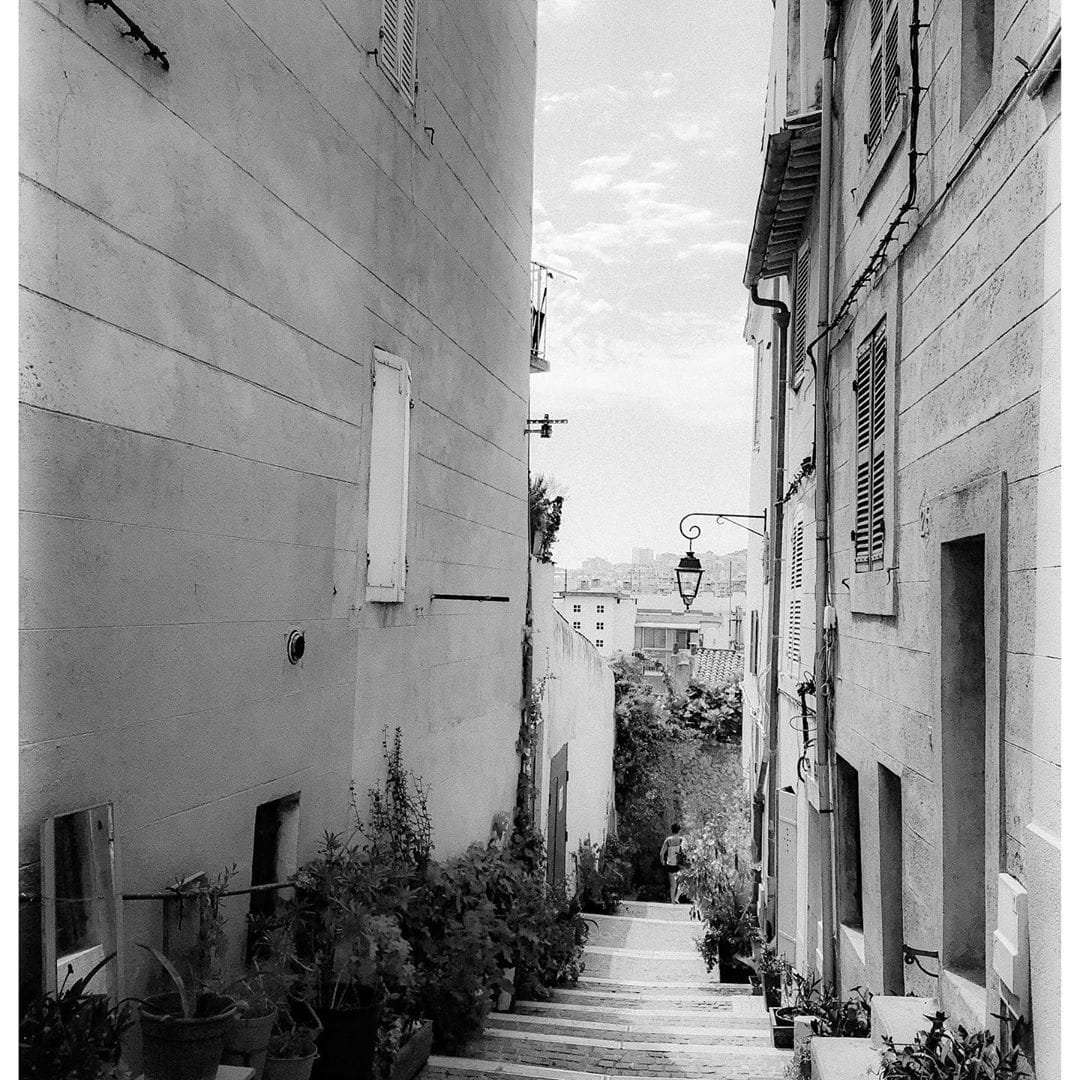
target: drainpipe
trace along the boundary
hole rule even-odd
[[[782,572],[785,447],[787,395],[787,344],[790,313],[788,306],[781,301],[759,297],[756,281],[751,289],[751,300],[755,305],[773,308],[778,340],[776,372],[773,382],[771,440],[770,452],[772,476],[771,490],[772,514],[768,529],[771,549],[766,700],[769,711],[766,754],[762,765],[767,763],[768,801],[767,819],[774,839],[769,848],[771,860],[774,850],[777,800],[778,716],[779,709],[778,668],[780,649],[780,585]],[[759,814],[765,809],[766,768],[761,768],[753,802]],[[763,876],[767,882],[769,869],[765,864]]]
[[[829,606],[829,519],[828,490],[830,463],[828,431],[829,332],[831,296],[831,230],[833,103],[836,44],[840,22],[841,0],[829,0],[823,61],[821,159],[819,190],[819,233],[818,256],[819,305],[818,324],[821,333],[815,379],[815,633],[816,748],[821,865],[822,979],[826,987],[835,986],[837,973],[836,884],[836,838],[833,791],[834,778],[833,699],[825,645],[832,628],[826,626],[827,608],[829,621],[835,624],[835,614]]]

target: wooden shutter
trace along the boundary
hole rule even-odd
[[[396,86],[398,82],[399,60],[399,31],[400,23],[399,0],[383,0],[382,19],[379,32],[378,62]]]
[[[802,374],[806,356],[809,292],[810,250],[807,245],[797,259],[795,278],[795,316],[793,322],[793,340],[790,377],[793,382]]]
[[[377,602],[402,602],[405,598],[407,517],[408,509],[409,445],[411,386],[410,370],[404,360],[376,348],[372,378],[373,382],[368,501],[366,600]]]
[[[886,524],[886,476],[887,340],[883,321],[859,348],[856,361],[855,406],[856,451],[855,456],[855,525],[853,536],[857,572],[884,568]]]
[[[790,663],[796,667],[801,663],[802,605],[801,593],[803,581],[803,523],[800,521],[793,524],[791,538],[791,551],[787,624],[787,642],[786,655]]]
[[[378,61],[393,83],[410,102],[414,101],[416,76],[417,20],[416,0],[383,0],[382,14],[379,35]]]
[[[865,140],[868,156],[872,155],[880,139],[883,125],[882,112],[883,80],[882,81],[883,47],[882,33],[884,10],[884,0],[870,0],[870,20],[871,24],[868,101],[868,122]]]
[[[887,123],[899,100],[900,71],[898,54],[899,34],[899,9],[894,5],[888,20],[885,33],[883,81],[884,85],[884,97],[882,126]]]

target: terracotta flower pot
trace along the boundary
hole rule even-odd
[[[139,1008],[143,1047],[143,1069],[146,1080],[214,1080],[221,1060],[226,1040],[236,1015],[236,1005],[231,998],[214,994],[198,995],[195,1018],[187,1019],[182,1018],[179,994],[158,994],[143,1002]]]
[[[424,1067],[432,1050],[433,1038],[433,1025],[431,1021],[424,1021],[409,1037],[398,1051],[391,1068],[389,1080],[412,1080]]]
[[[271,1011],[264,1016],[248,1017],[238,1017],[228,1035],[221,1064],[247,1066],[254,1069],[254,1080],[263,1080],[266,1059],[275,1017],[275,1013]]]
[[[318,1061],[313,1074],[317,1080],[372,1080],[373,1062],[381,1010],[380,1003],[374,1002],[366,1006],[342,1009],[314,1009],[323,1028],[317,1039]]]
[[[292,1058],[285,1058],[267,1057],[262,1080],[310,1080],[313,1067],[317,1056],[313,1051],[308,1056]]]

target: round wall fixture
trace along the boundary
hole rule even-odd
[[[302,630],[294,630],[288,635],[287,642],[287,657],[290,664],[297,665],[303,657],[305,650],[305,636]]]

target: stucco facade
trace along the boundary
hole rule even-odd
[[[578,590],[561,590],[554,598],[555,609],[564,616],[571,629],[583,634],[606,660],[633,652],[635,619],[638,608],[638,599],[619,590],[582,589]]]
[[[124,892],[158,891],[177,876],[237,862],[242,884],[251,872],[253,819],[258,805],[299,792],[298,858],[307,858],[323,829],[347,825],[350,780],[363,795],[382,773],[382,728],[401,725],[406,763],[428,782],[438,855],[487,838],[494,814],[513,808],[527,573],[529,290],[536,3],[529,0],[485,6],[418,3],[416,96],[389,80],[377,56],[381,3],[144,3],[139,23],[168,56],[168,71],[124,38],[112,13],[76,0],[42,3],[21,3],[21,865],[24,890],[37,891],[38,831],[44,817],[112,801]],[[405,374],[403,546],[399,602],[373,602],[368,503],[383,475],[373,457],[375,350],[397,357]],[[160,905],[124,904],[124,940],[159,940]],[[127,989],[143,988],[142,959],[127,949]],[[284,642],[298,628],[306,637],[302,662],[289,664]],[[22,944],[32,959],[38,930],[30,904]],[[434,593],[505,597],[498,603],[432,599]]]
[[[834,814],[837,986],[937,997],[954,1022],[1012,1037],[994,1017],[1006,1007],[1032,1026],[1017,1033],[1043,1078],[1059,1076],[1060,901],[1059,338],[1060,79],[1039,74],[1059,16],[1054,3],[921,4],[916,37],[920,88],[915,199],[861,289],[853,289],[909,195],[913,4],[885,4],[883,30],[873,28],[870,3],[841,4],[835,63],[829,303],[824,323],[820,313],[822,222],[812,201],[785,276],[761,281],[761,296],[778,296],[806,320],[805,345],[831,324],[826,357],[789,350],[786,431],[782,612],[801,599],[801,660],[792,664],[787,624],[781,627],[775,819],[765,828],[771,917],[794,962],[822,969],[821,809]],[[818,791],[815,695],[808,693],[805,735],[797,680],[814,672],[815,495],[824,471],[828,479],[828,668],[835,704],[835,783],[828,794]],[[814,83],[787,70],[811,65],[821,77],[824,15],[802,4],[801,18],[816,17],[814,55],[792,56],[789,35],[777,36],[765,138],[786,128],[814,102],[777,104],[775,86]],[[898,30],[898,92],[890,115],[887,77],[879,132],[866,140],[872,59],[894,16]],[[767,702],[748,658],[744,759],[751,788],[764,756]],[[768,437],[777,420],[764,393],[758,399],[751,504],[768,497]],[[779,340],[769,311],[752,307],[746,336],[772,383]],[[865,533],[857,483],[871,426],[876,488]],[[827,369],[827,455],[814,443],[815,372]],[[748,557],[748,592],[760,594],[761,658],[765,658],[767,592],[752,548]],[[1028,908],[1015,925],[999,913],[999,899],[1020,893]],[[903,962],[905,948],[937,954],[920,960],[932,976]],[[776,4],[777,28],[798,22],[797,7]],[[802,522],[801,574],[791,572]],[[809,278],[797,281],[804,251]],[[873,385],[874,411],[861,412]]]
[[[552,603],[553,567],[532,560],[534,613],[533,652],[534,686],[543,683],[542,724],[536,774],[538,824],[548,841],[549,860],[554,855],[558,873],[573,879],[576,853],[582,840],[601,845],[614,819],[614,677],[606,658],[581,632],[573,630],[565,615]],[[552,844],[553,816],[564,815],[563,860],[558,860],[558,845]],[[552,776],[564,759],[568,776]]]

